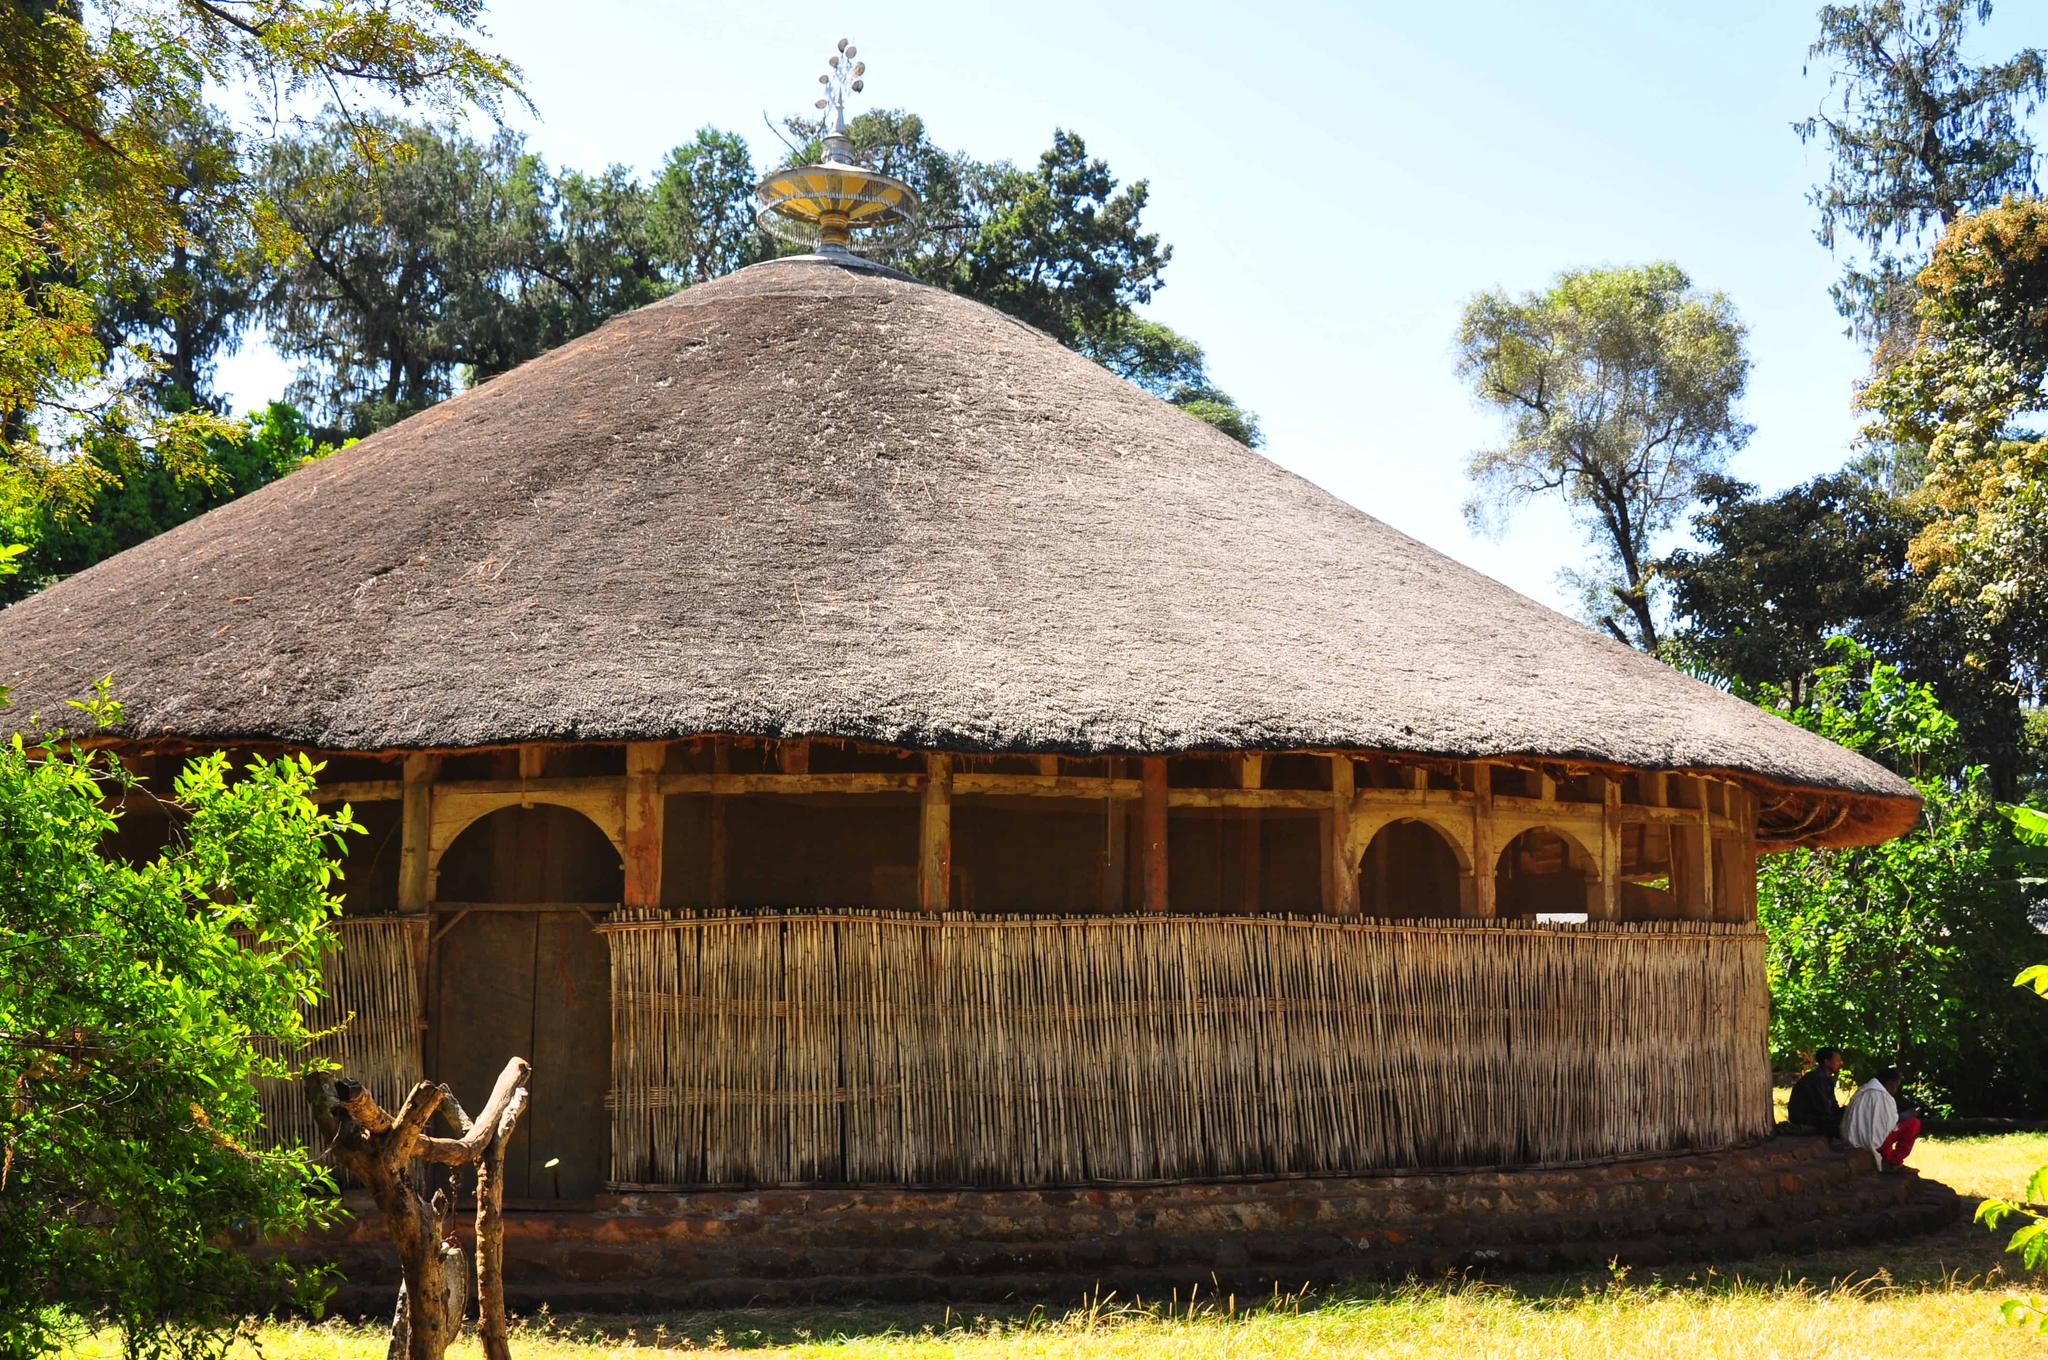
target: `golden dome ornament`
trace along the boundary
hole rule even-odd
[[[846,96],[863,91],[866,66],[852,41],[842,38],[818,82],[826,88],[814,106],[824,113],[823,156],[819,163],[779,170],[762,179],[755,189],[757,223],[773,237],[809,246],[823,255],[867,254],[901,247],[916,238],[921,212],[918,197],[908,184],[859,164],[845,127]]]

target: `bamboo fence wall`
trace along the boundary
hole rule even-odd
[[[420,991],[414,946],[422,939],[427,918],[342,918],[334,922],[340,945],[325,962],[326,994],[307,1018],[313,1030],[340,1029],[315,1045],[315,1053],[338,1062],[341,1072],[361,1080],[386,1105],[401,1099],[422,1076]],[[305,1094],[296,1082],[265,1079],[256,1084],[270,1135],[275,1143],[315,1143],[316,1133]]]
[[[823,1183],[1018,1186],[1553,1162],[1740,1143],[1766,1134],[1771,1120],[1762,935],[1754,926],[1702,923],[1333,922],[1325,918],[1003,918],[862,914],[621,914],[609,925],[613,978],[613,1177],[623,1187]]]

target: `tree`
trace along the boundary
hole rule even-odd
[[[261,260],[238,235],[232,216],[222,214],[221,196],[240,177],[235,131],[215,111],[201,107],[190,124],[168,129],[163,140],[177,160],[180,180],[166,188],[179,219],[166,258],[134,262],[110,272],[107,290],[98,301],[103,344],[114,361],[129,357],[155,405],[161,410],[218,409],[211,386],[219,357],[234,351],[255,313]]]
[[[1114,373],[1212,425],[1249,447],[1259,448],[1264,442],[1256,416],[1240,407],[1210,379],[1206,366],[1206,355],[1198,344],[1165,326],[1127,314],[1104,335],[1092,338],[1083,351]]]
[[[746,141],[742,137],[707,126],[699,130],[692,141],[671,150],[652,186],[648,211],[648,235],[672,276],[687,285],[723,276],[766,256],[765,238],[756,225],[753,192],[757,177]]]
[[[300,249],[280,270],[263,306],[278,350],[300,363],[292,396],[335,431],[360,437],[453,393],[463,368],[482,378],[502,372],[665,292],[649,230],[647,192],[617,166],[595,178],[568,171],[558,177],[511,132],[478,142],[454,126],[328,116],[305,137],[277,143],[266,161],[262,180],[300,242]],[[375,179],[349,173],[350,149],[366,125],[395,152]]]
[[[1821,137],[1833,157],[1827,179],[1809,195],[1821,218],[1816,238],[1833,251],[1845,236],[1861,245],[1865,258],[1847,263],[1832,295],[1854,334],[1876,345],[1911,323],[1912,279],[1929,228],[2033,186],[2035,152],[2021,122],[2048,92],[2048,62],[2041,49],[2026,49],[1999,63],[1977,67],[1964,60],[1960,49],[1972,16],[1981,24],[1992,12],[1991,0],[1854,0],[1823,6],[1808,61],[1829,63],[1829,92],[1840,91],[1840,105],[1793,125],[1803,141]]]
[[[147,384],[106,383],[107,350],[97,321],[100,299],[143,278],[143,291],[166,298],[171,290],[156,281],[182,247],[198,247],[190,223],[197,212],[219,228],[215,240],[276,254],[291,246],[265,200],[237,175],[208,179],[188,174],[186,131],[207,123],[206,90],[246,86],[283,111],[309,88],[329,97],[367,86],[396,101],[454,108],[494,105],[503,94],[517,92],[515,69],[472,45],[482,0],[276,0],[260,5],[193,0],[24,0],[0,8],[0,457],[19,464],[93,436],[175,443],[225,428],[199,410],[156,411],[147,400]],[[360,176],[382,149],[367,136],[356,141],[347,171]]]
[[[1669,647],[1693,669],[1727,684],[1771,684],[1799,707],[1817,670],[1833,663],[1829,640],[1840,633],[1852,637],[1910,680],[1926,684],[1956,723],[1967,763],[1984,765],[1998,796],[2014,797],[2038,759],[2030,753],[2009,641],[2001,630],[1987,633],[1928,584],[1909,562],[1911,545],[1929,521],[1917,498],[1895,494],[1865,468],[1852,468],[1764,497],[1753,486],[1721,476],[1705,478],[1691,529],[1700,546],[1673,553],[1654,568],[1669,590],[1673,625]]]
[[[5,605],[280,477],[331,449],[316,445],[297,410],[276,401],[250,417],[235,438],[213,437],[198,464],[168,462],[154,449],[116,440],[96,441],[56,470],[59,475],[21,509],[10,531],[22,550],[16,557],[17,575],[0,578],[0,605]],[[0,510],[0,542],[10,538],[9,518]]]
[[[1767,934],[1767,964],[1772,990],[1771,1046],[1774,1060],[1787,1065],[1820,1042],[1843,1047],[1860,1067],[1901,1064],[1936,1105],[1980,1112],[2012,1113],[2037,1108],[2048,1066],[2031,1017],[1994,978],[2009,977],[2040,941],[2029,915],[2040,905],[2003,871],[2013,838],[1977,768],[1960,764],[1954,724],[1930,692],[1846,637],[1831,644],[1836,663],[1817,670],[1802,704],[1771,685],[1756,688],[1752,697],[1781,716],[1880,761],[1911,780],[1927,802],[1915,830],[1882,844],[1845,850],[1796,849],[1767,856],[1759,867],[1759,919]]]
[[[1660,641],[1652,592],[1651,545],[1695,499],[1702,476],[1715,472],[1751,432],[1735,413],[1749,370],[1743,327],[1726,295],[1700,292],[1674,263],[1566,272],[1548,290],[1515,298],[1499,291],[1479,293],[1466,304],[1457,338],[1458,368],[1482,406],[1501,414],[1509,429],[1505,445],[1473,454],[1469,468],[1476,487],[1466,513],[1477,526],[1499,528],[1518,503],[1533,496],[1559,494],[1588,529],[1600,562],[1591,575],[1576,575],[1593,621],[1623,641],[1654,651]]]
[[[2006,678],[2024,688],[2048,667],[2048,441],[2025,422],[2048,410],[2048,204],[2028,197],[1959,218],[1948,228],[1919,280],[1918,326],[1908,349],[1867,388],[1862,401],[1874,414],[1874,436],[1924,448],[1928,471],[1916,495],[1927,522],[1913,543],[1912,560],[1934,589],[1971,617],[1980,636],[2009,635],[2021,663],[2021,673]]]
[[[73,1324],[121,1327],[129,1355],[220,1356],[246,1313],[317,1300],[317,1281],[245,1254],[238,1244],[319,1224],[333,1204],[333,1183],[303,1147],[263,1151],[263,1122],[252,1077],[284,1077],[304,1058],[309,1038],[300,1005],[317,994],[338,902],[331,891],[349,810],[325,814],[309,800],[316,768],[301,757],[252,762],[232,780],[225,755],[193,758],[167,791],[178,827],[171,845],[149,860],[125,860],[108,854],[121,800],[150,796],[111,759],[50,734],[34,747],[15,736],[0,749],[0,1031],[0,1350],[7,1357],[49,1353]],[[118,712],[104,694],[84,707],[101,722]]]

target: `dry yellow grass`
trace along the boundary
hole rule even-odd
[[[1997,1238],[1961,1223],[1932,1237],[1811,1256],[1755,1261],[1721,1271],[1424,1283],[1340,1296],[1256,1300],[1222,1299],[1139,1307],[1114,1299],[1066,1312],[963,1316],[938,1309],[778,1310],[683,1315],[607,1323],[536,1319],[519,1328],[513,1347],[522,1360],[657,1360],[680,1353],[722,1352],[813,1360],[1173,1360],[1177,1357],[1374,1357],[1494,1360],[1633,1360],[1683,1355],[1695,1360],[1822,1360],[1885,1354],[1928,1360],[1987,1360],[2048,1355],[2048,1342],[2000,1324],[1996,1306],[2015,1291]],[[1912,1161],[1925,1173],[1970,1194],[2015,1190],[2048,1155],[2048,1133],[1924,1140]],[[264,1327],[260,1340],[264,1360],[372,1360],[384,1353],[379,1327],[326,1324]],[[114,1338],[102,1335],[76,1351],[81,1360],[108,1360],[119,1352]],[[450,1355],[473,1360],[479,1351],[468,1341]]]

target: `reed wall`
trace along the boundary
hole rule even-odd
[[[1705,923],[1336,922],[1325,918],[1126,917],[1066,919],[860,914],[623,913],[609,924],[613,991],[612,1176],[619,1187],[816,1184],[1029,1186],[1564,1162],[1662,1150],[1722,1148],[1764,1136],[1771,1122],[1762,934],[1753,926]]]
[[[392,1106],[421,1079],[421,1004],[415,948],[424,942],[426,917],[342,918],[334,923],[340,946],[327,957],[324,969],[326,994],[307,1016],[310,1029],[333,1032],[315,1044],[314,1053],[337,1062],[340,1072],[362,1081],[380,1101]],[[256,1083],[269,1131],[274,1142],[314,1144],[317,1136],[306,1097],[297,1082],[265,1079]]]

